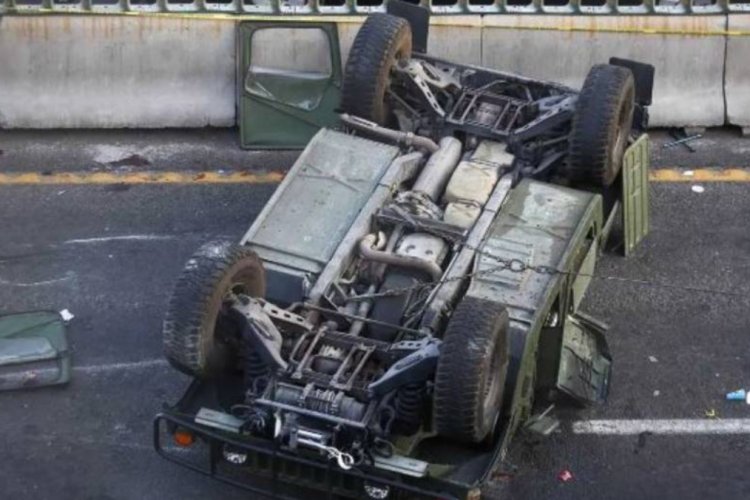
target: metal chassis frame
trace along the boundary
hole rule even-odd
[[[540,173],[562,158],[555,146],[549,150],[549,141],[539,144],[533,141],[571,122],[574,112],[574,105],[581,92],[560,84],[521,76],[480,67],[463,65],[424,54],[414,54],[409,64],[420,63],[435,67],[436,73],[442,73],[441,66],[457,72],[466,71],[477,74],[483,79],[490,79],[489,84],[496,78],[526,87],[529,100],[496,93],[483,84],[478,87],[461,87],[460,95],[450,108],[443,109],[423,77],[409,67],[397,69],[407,81],[407,86],[417,93],[417,98],[428,108],[426,116],[431,116],[433,129],[443,134],[465,133],[492,140],[507,140],[510,151],[524,164],[529,162],[529,156],[536,157],[532,165]],[[533,118],[525,124],[518,126],[519,121],[530,106],[540,101],[531,100],[530,88],[542,88],[550,94],[547,98],[560,97],[559,101],[544,109],[540,107]],[[483,124],[468,117],[479,109],[479,103],[488,103],[499,106],[501,110],[491,124]],[[565,130],[558,130],[552,142],[567,141]],[[392,95],[404,104],[396,91]],[[421,111],[419,121],[426,115]],[[526,147],[531,147],[532,151],[528,152]]]

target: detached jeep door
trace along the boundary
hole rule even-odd
[[[245,148],[302,148],[319,128],[334,126],[339,121],[335,111],[339,104],[342,70],[336,23],[280,22],[248,22],[240,24],[238,71],[241,146]]]

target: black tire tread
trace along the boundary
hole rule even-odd
[[[411,51],[411,27],[405,19],[387,14],[376,13],[367,17],[358,32],[352,45],[345,68],[342,90],[341,108],[344,112],[383,124],[384,117],[379,115],[378,107],[385,91],[390,61],[402,44],[408,44],[408,56]]]
[[[241,269],[255,268],[259,274],[260,288],[265,289],[265,281],[262,264],[256,253],[249,248],[225,242],[212,242],[201,247],[188,262],[177,281],[168,306],[162,329],[164,354],[171,365],[183,373],[201,378],[206,378],[214,375],[207,367],[200,348],[202,337],[205,333],[204,324],[207,316],[215,314],[215,298],[218,288],[228,275]]]
[[[593,65],[581,89],[572,124],[568,163],[568,178],[575,182],[607,186],[614,180],[618,172],[609,162],[609,150],[612,146],[613,127],[617,128],[617,117],[623,93],[634,92],[634,79],[631,71],[626,68],[605,64]]]
[[[495,341],[505,343],[502,348],[505,358],[499,365],[503,370],[507,367],[508,353],[507,336],[498,334],[497,322],[503,323],[507,329],[508,313],[504,306],[495,302],[471,297],[464,297],[455,310],[446,329],[435,379],[435,426],[440,435],[465,443],[478,443],[486,437],[488,430],[482,423],[480,413],[485,403],[484,399],[482,379],[485,370],[489,368],[486,362],[487,353]],[[503,372],[498,407],[499,412],[502,398],[505,374]]]

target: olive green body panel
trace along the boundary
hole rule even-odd
[[[304,300],[308,289],[332,259],[340,244],[360,213],[371,198],[381,179],[399,153],[398,147],[323,128],[316,134],[294,164],[241,241],[255,250],[263,261],[267,276],[267,299],[277,303],[286,304]]]
[[[506,389],[511,394],[505,412],[508,422],[504,439],[509,441],[518,425],[530,416],[535,389],[546,384],[554,388],[558,381],[558,368],[567,342],[580,341],[590,345],[586,332],[577,336],[563,333],[588,286],[596,260],[598,244],[603,222],[603,207],[601,195],[526,179],[513,189],[498,213],[482,245],[482,256],[477,259],[474,271],[479,274],[473,278],[466,294],[503,303],[508,308],[511,318],[510,341],[511,358]],[[498,269],[498,261],[491,256],[515,260],[512,264]],[[591,353],[592,360],[599,358],[599,353]]]
[[[650,141],[647,134],[643,134],[625,151],[623,160],[622,175],[622,189],[624,248],[625,257],[630,255],[649,232],[650,227],[649,220],[649,188],[648,179],[650,163]]]
[[[524,179],[512,190],[490,228],[482,246],[482,251],[475,264],[475,272],[481,273],[474,278],[467,294],[501,302],[514,311],[511,315],[520,321],[530,322],[544,301],[544,297],[553,281],[559,277],[559,273],[545,272],[547,268],[565,272],[573,264],[572,260],[587,235],[578,233],[586,231],[597,237],[602,225],[602,201],[600,196],[593,193],[537,181]],[[495,256],[501,259],[515,259],[515,263],[499,268]],[[531,269],[521,270],[520,267],[543,268],[538,272]]]
[[[604,401],[608,395],[609,383],[612,362],[605,336],[606,326],[581,313],[567,315],[564,322],[557,377],[555,387],[561,394],[567,396],[580,406]]]
[[[7,390],[61,384],[69,382],[71,371],[70,359],[64,324],[59,314],[52,311],[40,311],[12,314],[0,316],[0,390]]]
[[[246,22],[240,24],[238,40],[238,92],[240,137],[241,147],[257,149],[286,149],[303,148],[319,129],[338,125],[338,117],[335,110],[339,106],[342,77],[342,68],[336,23]],[[327,43],[317,44],[328,49],[328,54],[321,54],[321,61],[316,66],[315,61],[296,61],[288,54],[277,54],[259,53],[260,48],[266,51],[274,45],[266,43],[253,47],[253,36],[264,36],[268,38],[275,36],[297,36],[302,44],[311,35],[324,37]]]

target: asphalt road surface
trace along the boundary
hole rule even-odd
[[[67,308],[76,316],[68,327],[75,369],[69,386],[0,394],[0,499],[251,499],[248,494],[162,460],[151,449],[151,419],[164,402],[174,401],[189,381],[162,361],[160,324],[173,283],[187,257],[202,243],[217,238],[239,239],[275,188],[274,183],[155,182],[97,183],[95,173],[137,174],[142,171],[246,173],[267,181],[290,165],[296,153],[253,153],[237,150],[234,131],[84,132],[2,132],[0,152],[0,311]],[[512,474],[498,476],[492,490],[508,498],[750,498],[750,405],[724,402],[725,392],[750,385],[750,182],[660,182],[651,184],[652,232],[635,256],[626,260],[617,256],[603,257],[595,279],[584,303],[585,311],[610,323],[609,339],[615,362],[609,403],[601,408],[564,415],[560,432],[539,443],[516,442],[511,454]],[[681,148],[661,150],[664,134],[655,134],[654,168],[750,167],[750,140],[719,130],[694,143],[697,153]],[[696,422],[736,419],[744,431],[734,434],[705,434],[693,426],[674,436],[632,430],[654,419],[691,419]],[[617,434],[603,434],[585,423],[602,419],[618,421]],[[50,181],[58,174],[75,171],[81,174],[81,185]],[[2,173],[39,174],[26,184],[13,184]],[[569,469],[573,480],[561,482],[557,474]]]

